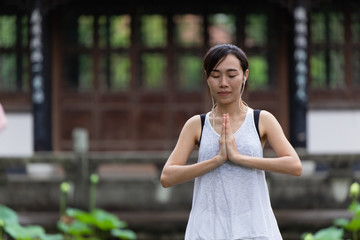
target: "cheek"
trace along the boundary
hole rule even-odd
[[[208,86],[211,88],[212,88],[216,87],[216,83],[214,79],[209,78],[207,81]]]
[[[242,87],[243,83],[244,82],[240,79],[233,79],[235,80],[231,81],[231,85],[233,89],[234,90],[238,90],[240,91]]]
[[[212,82],[208,80],[207,82],[207,86],[208,86],[207,90],[209,94],[212,94],[212,91],[214,91],[214,86]]]

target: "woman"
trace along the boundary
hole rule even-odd
[[[299,176],[302,171],[301,162],[296,152],[287,139],[279,123],[272,114],[264,110],[259,113],[258,132],[254,122],[253,110],[241,99],[249,73],[247,57],[243,51],[234,45],[222,44],[212,47],[204,57],[204,70],[213,102],[213,109],[206,114],[203,129],[199,115],[193,116],[185,123],[175,147],[164,166],[161,177],[161,182],[164,187],[169,187],[195,179],[192,208],[189,218],[185,235],[186,240],[210,239],[275,240],[282,239],[277,223],[272,210],[265,178],[265,171],[281,173]],[[263,148],[266,140],[277,154],[276,158],[263,158]],[[196,144],[199,144],[198,162],[190,165],[186,163]]]

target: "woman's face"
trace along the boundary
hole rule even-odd
[[[245,71],[245,76],[243,70],[240,65],[239,59],[230,54],[225,57],[225,59],[212,70],[207,80],[212,94],[218,104],[227,104],[235,101],[239,101],[241,97],[241,91],[243,84],[244,80],[248,74],[248,70]]]

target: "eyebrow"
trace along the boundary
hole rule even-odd
[[[227,69],[226,72],[235,71],[240,71],[238,69],[234,69],[230,68],[232,69]],[[214,69],[213,68],[212,72],[220,72],[220,70]]]

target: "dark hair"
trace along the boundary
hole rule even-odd
[[[231,54],[238,58],[242,69],[245,72],[248,68],[248,60],[246,54],[238,47],[234,45],[230,44],[218,44],[220,45],[216,45],[209,49],[204,58],[204,64],[203,66],[205,71],[206,77],[207,78],[208,78],[212,70],[220,63],[224,60],[227,55]]]

